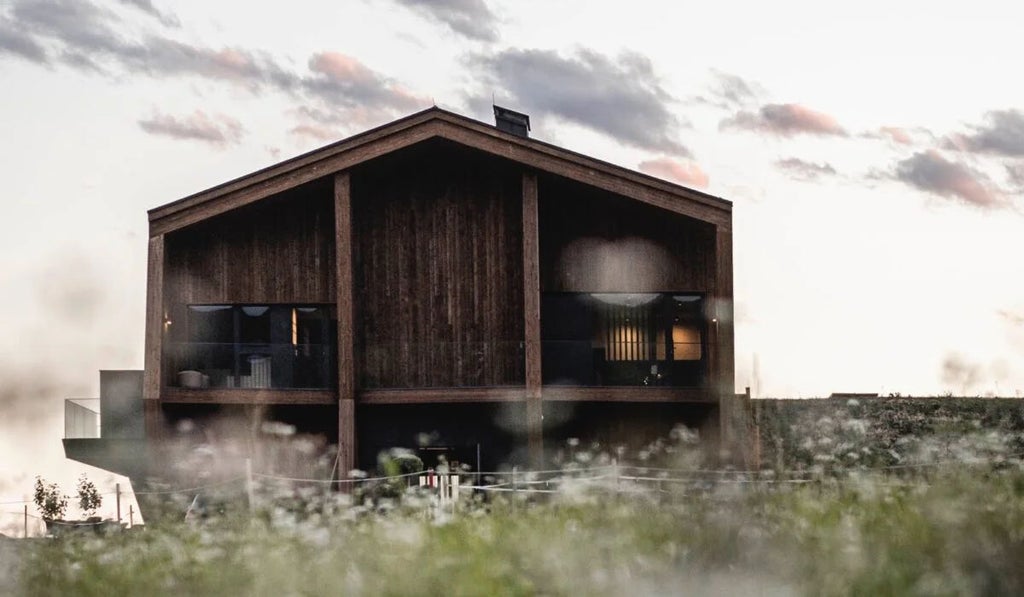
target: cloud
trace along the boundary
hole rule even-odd
[[[403,5],[428,18],[446,26],[452,31],[473,40],[488,42],[498,41],[497,18],[483,0],[394,0],[399,4]]]
[[[725,101],[735,105],[741,105],[757,98],[761,91],[756,85],[749,82],[739,76],[717,71],[713,71],[716,79],[716,85],[713,92],[715,95]]]
[[[909,145],[913,144],[913,138],[910,132],[904,128],[892,126],[882,126],[876,132],[868,133],[865,136],[878,139],[884,139],[900,145]]]
[[[244,127],[237,120],[225,115],[217,115],[211,116],[200,110],[197,110],[190,115],[179,117],[166,114],[155,114],[150,118],[138,121],[139,126],[148,133],[180,140],[195,140],[209,143],[221,147],[239,142],[244,134]]]
[[[818,180],[823,177],[831,177],[837,175],[836,169],[826,162],[816,163],[807,161],[793,157],[779,160],[774,165],[790,177],[794,179],[806,182],[810,182]]]
[[[126,35],[124,24],[118,15],[87,0],[22,0],[15,3],[11,12],[15,26],[24,31],[30,31],[37,45],[45,42],[55,47],[56,52],[50,56],[49,62],[57,62],[76,69],[109,74],[121,72],[154,76],[179,76],[188,75],[238,82],[256,90],[269,85],[284,89],[294,88],[300,79],[282,67],[266,54],[237,48],[216,49],[192,45],[158,34]]]
[[[1006,173],[1010,183],[1018,192],[1024,192],[1024,161],[1005,164]]]
[[[642,172],[684,185],[702,189],[707,188],[709,181],[709,176],[699,165],[690,160],[678,160],[666,157],[662,157],[641,162],[638,167]]]
[[[417,97],[391,80],[370,69],[353,57],[337,52],[320,52],[312,56],[308,62],[308,67],[316,75],[305,80],[304,85],[314,94],[331,104],[340,103],[349,107],[373,107],[384,110],[410,111],[422,106],[426,100]]]
[[[1010,157],[1024,157],[1024,112],[1014,109],[989,111],[985,117],[986,123],[980,126],[971,127],[973,132],[966,134],[955,134],[946,139],[946,148],[979,153],[984,153]]]
[[[123,4],[131,6],[138,9],[159,21],[161,23],[169,27],[180,27],[180,22],[177,17],[172,14],[161,11],[153,5],[152,0],[117,0]]]
[[[679,141],[679,130],[684,124],[668,107],[674,100],[663,87],[649,59],[637,53],[624,53],[614,59],[590,50],[579,50],[568,58],[550,50],[510,49],[492,55],[478,55],[470,59],[470,64],[500,97],[509,97],[513,105],[530,112],[535,116],[549,116],[579,125],[634,147],[662,152],[676,156],[689,157],[691,152]]]
[[[999,316],[1005,320],[1008,324],[1012,326],[1024,328],[1024,312],[1019,313],[1008,310],[998,310],[997,312]]]
[[[333,141],[342,137],[333,128],[310,124],[300,124],[289,130],[290,134],[301,137],[308,137],[318,141]]]
[[[0,18],[0,55],[7,53],[38,64],[44,64],[49,62],[49,57],[45,48],[31,35],[15,26],[14,22],[7,19]]]
[[[935,150],[916,153],[911,157],[899,162],[896,166],[893,178],[920,190],[943,197],[958,199],[968,205],[981,208],[996,208],[1009,206],[1002,194],[984,174],[962,163],[948,160]]]
[[[0,23],[0,57],[5,53],[40,64],[59,65],[81,71],[109,76],[142,75],[155,78],[188,77],[240,86],[252,92],[275,91],[292,96],[300,104],[312,106],[332,114],[332,120],[375,123],[428,105],[427,100],[417,97],[392,80],[374,71],[353,57],[327,51],[314,53],[307,62],[308,72],[299,72],[266,52],[242,47],[212,47],[180,41],[159,32],[134,30],[114,12],[90,0],[15,0],[7,18]],[[149,0],[120,0],[151,14],[161,14]],[[153,121],[156,126],[170,123]]]
[[[694,97],[690,100],[696,103],[706,104],[725,109],[733,109],[757,103],[758,98],[764,95],[764,89],[759,85],[749,81],[739,76],[712,69],[713,84],[708,88],[707,94]]]
[[[736,129],[754,131],[785,137],[801,134],[824,136],[847,136],[846,132],[833,117],[798,104],[765,104],[757,112],[741,111],[732,117],[720,122],[719,130]]]
[[[864,132],[860,136],[865,138],[885,141],[895,145],[905,146],[909,147],[914,146],[931,145],[935,142],[936,138],[935,134],[923,127],[914,127],[882,126],[875,130]]]
[[[91,48],[109,48],[122,43],[119,37],[112,35],[108,22],[116,19],[115,14],[88,1],[60,0],[21,0],[12,3],[10,13],[14,22],[25,30],[41,36],[58,38],[76,46]]]

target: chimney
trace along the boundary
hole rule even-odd
[[[493,105],[496,127],[500,130],[522,137],[529,137],[530,123],[528,115],[495,105]]]

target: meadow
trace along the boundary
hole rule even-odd
[[[406,489],[402,479],[366,484],[351,497],[319,487],[260,483],[252,510],[237,505],[246,500],[225,487],[223,511],[189,523],[158,523],[106,536],[84,534],[45,540],[0,543],[0,592],[31,595],[183,594],[264,595],[352,594],[357,595],[453,594],[458,595],[670,595],[993,595],[1024,594],[1024,468],[1022,463],[1021,402],[959,403],[905,401],[758,403],[764,466],[745,471],[716,464],[693,433],[682,429],[627,460],[613,461],[599,445],[576,451],[572,462],[560,463],[561,472],[544,475],[495,476],[480,480],[481,489],[464,491],[458,501],[441,502],[429,491]]]

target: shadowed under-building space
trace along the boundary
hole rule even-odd
[[[330,460],[326,476],[375,467],[379,451],[400,447],[419,451],[429,465],[439,454],[475,469],[508,465],[539,466],[571,437],[637,448],[681,423],[714,433],[733,388],[731,204],[727,201],[528,138],[528,125],[501,129],[434,107],[150,211],[145,370],[121,373],[134,380],[117,405],[102,401],[102,437],[65,440],[67,456],[137,478],[172,476],[165,446],[228,445],[240,457],[285,433],[303,439],[318,472]]]

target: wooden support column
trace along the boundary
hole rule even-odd
[[[356,382],[354,322],[352,230],[351,180],[348,170],[336,174],[334,180],[334,195],[337,280],[336,297],[337,321],[338,421],[338,478],[345,478],[356,466],[356,436],[355,403]],[[342,484],[341,489],[347,492],[350,488],[350,484]]]
[[[733,440],[730,422],[735,419],[728,410],[735,401],[734,356],[732,232],[730,227],[719,225],[716,229],[715,242],[716,268],[714,311],[715,322],[711,324],[711,330],[715,344],[714,368],[712,380],[713,390],[720,399],[720,424],[721,436],[724,441]]]
[[[164,296],[165,236],[161,234],[150,238],[148,247],[146,313],[144,351],[143,399],[144,427],[146,436],[150,438],[158,437],[162,430],[160,405],[161,391],[164,385],[163,358],[164,338],[168,324]]]
[[[531,467],[543,468],[543,416],[541,360],[540,306],[539,241],[538,198],[538,186],[536,173],[527,170],[522,177],[524,302],[526,412],[528,436],[528,449]]]

